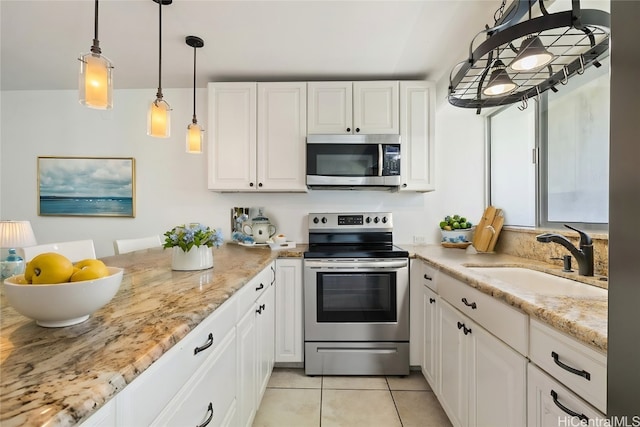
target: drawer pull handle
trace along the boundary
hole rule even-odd
[[[569,366],[559,361],[559,355],[555,352],[552,351],[551,355],[554,360],[555,363],[563,369],[576,375],[583,377],[587,380],[590,381],[590,373],[584,370],[579,370]]]
[[[433,280],[432,277],[431,277],[426,274],[424,274],[424,279],[431,281]]]
[[[460,322],[457,322],[457,326],[460,331],[461,328],[466,336],[472,332],[471,328],[467,328],[465,324]]]
[[[261,304],[263,305],[260,305],[256,311],[259,314],[261,314],[264,309],[265,311],[265,304]]]
[[[467,306],[473,308],[471,309],[475,309],[477,308],[477,304],[475,302],[469,303],[467,299],[466,298],[462,298],[461,301]]]
[[[206,343],[199,347],[196,347],[194,350],[194,355],[196,355],[200,352],[205,350],[210,347],[213,343],[213,334],[211,333],[210,332]]]
[[[197,427],[204,427],[208,425],[211,421],[213,417],[213,409],[212,402],[210,402],[207,409],[207,413],[209,414],[207,418],[203,423],[196,426]]]
[[[256,288],[255,290],[258,291],[264,288],[264,287],[263,283],[259,283],[261,284],[257,287]]]
[[[463,323],[459,322],[457,322],[457,327],[459,330],[463,328],[464,327],[466,326]]]
[[[568,408],[559,402],[557,393],[553,390],[551,390],[551,395],[556,406],[562,410],[562,411],[571,416],[576,417],[583,421],[588,423],[589,420],[588,417],[583,414],[578,413]]]
[[[430,304],[436,303],[434,302],[437,301],[433,298],[429,298],[429,300]]]

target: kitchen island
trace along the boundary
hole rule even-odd
[[[74,425],[85,419],[113,397],[199,324],[278,256],[300,256],[301,248],[292,254],[285,251],[272,251],[268,248],[246,248],[230,243],[214,250],[214,268],[198,271],[171,271],[171,250],[151,249],[101,259],[109,266],[121,267],[125,270],[120,289],[110,303],[93,314],[84,323],[62,328],[44,328],[15,311],[2,296],[0,356],[1,366],[0,423],[4,426],[63,426]]]

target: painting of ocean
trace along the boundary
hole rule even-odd
[[[135,217],[134,166],[134,158],[90,158],[68,157],[38,157],[39,215],[76,216],[114,216]]]

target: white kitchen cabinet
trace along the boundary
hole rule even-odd
[[[422,301],[422,278],[425,263],[417,258],[410,260],[410,288],[409,311],[410,320],[409,329],[410,336],[409,337],[410,350],[409,357],[411,366],[418,366],[422,364],[423,334],[423,329],[424,317]]]
[[[237,358],[236,353],[236,337],[235,330],[230,330],[217,347],[176,396],[165,408],[151,426],[176,426],[181,425],[204,426],[235,426],[236,405],[235,376]]]
[[[154,421],[167,405],[174,404],[185,383],[196,381],[199,377],[197,373],[207,362],[209,356],[230,350],[223,345],[226,337],[235,337],[235,329],[237,306],[237,298],[231,298],[216,310],[185,337],[177,343],[122,390],[116,397],[116,408],[117,425],[130,426],[149,425]],[[228,393],[228,399],[235,399],[235,386],[221,386],[216,382],[214,386],[224,393]],[[225,354],[223,359],[228,360],[229,354]]]
[[[440,339],[440,356],[438,361],[440,365],[439,380],[440,387],[439,400],[454,426],[472,427],[526,425],[526,373],[527,359],[511,348],[466,316],[441,299],[438,311]]]
[[[435,172],[435,125],[434,121],[435,111],[435,84],[427,81],[400,81],[400,134],[402,143],[401,156],[401,169],[402,183],[399,191],[414,191],[425,192],[435,190],[434,180]]]
[[[528,427],[550,427],[592,425],[604,425],[605,415],[600,412],[585,402],[568,389],[530,362],[528,369],[528,383],[527,387],[528,411]]]
[[[422,361],[421,365],[422,373],[434,392],[439,392],[438,371],[439,371],[438,358],[439,351],[438,326],[438,307],[440,303],[438,295],[429,287],[423,286],[422,310],[423,314],[423,325],[422,330],[423,336]]]
[[[239,291],[238,296],[237,351],[237,408],[238,426],[251,426],[262,396],[272,370],[274,358],[274,336],[275,318],[274,289],[275,275],[272,263]]]
[[[262,191],[302,192],[307,190],[305,179],[306,95],[306,84],[302,82],[285,83],[281,82],[235,82],[231,83],[209,83],[209,153],[208,186],[210,190],[251,192]]]
[[[275,362],[285,364],[298,364],[304,362],[303,307],[303,282],[302,259],[282,258],[276,260],[276,274],[275,295],[276,299],[275,340]]]
[[[398,81],[360,81],[356,82],[308,82],[308,134],[399,134],[399,86]]]

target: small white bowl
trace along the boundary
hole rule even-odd
[[[286,236],[282,234],[280,234],[272,237],[273,242],[279,244],[285,243],[286,241]]]
[[[10,305],[21,314],[35,320],[38,325],[45,327],[61,327],[73,325],[86,321],[90,315],[108,303],[116,294],[120,286],[123,275],[123,269],[116,267],[107,267],[111,275],[99,279],[57,284],[44,284],[36,285],[15,283],[17,275],[4,280],[4,291]]]

